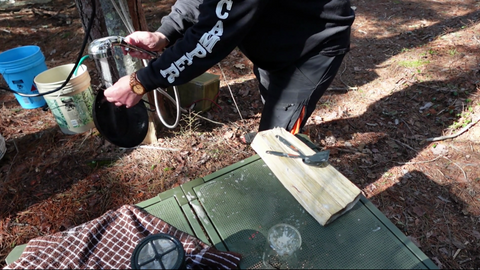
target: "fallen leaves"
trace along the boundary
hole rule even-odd
[[[414,206],[412,209],[415,214],[420,217],[424,216],[426,212],[421,206]]]

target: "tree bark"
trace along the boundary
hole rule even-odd
[[[99,1],[85,0],[76,0],[75,2],[77,7],[84,30],[86,31],[89,22],[92,15],[93,6],[92,5],[94,1],[96,5],[96,11],[94,21],[89,36],[89,41],[90,41],[106,36],[107,30],[102,10]]]
[[[132,0],[128,1],[129,9],[132,20],[133,25],[136,31],[148,31],[148,25],[144,13],[142,5],[141,0]],[[168,123],[172,123],[175,119],[171,116],[173,112],[166,109],[164,100],[161,95],[157,95],[157,100],[152,91],[147,94],[148,99],[151,104],[155,104],[157,102],[160,112],[165,119]],[[153,119],[153,128],[155,128],[156,134],[160,132],[163,126],[158,117],[156,117],[156,113],[149,112],[150,116],[150,119]],[[149,139],[151,140],[155,139],[150,134],[146,136],[151,138]]]
[[[134,28],[137,31],[148,31],[148,26],[144,13],[142,5],[141,0],[135,0],[133,1],[128,1],[128,3],[130,14]]]

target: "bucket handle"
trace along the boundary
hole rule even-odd
[[[148,107],[154,107],[154,105],[147,101],[143,99],[141,99],[141,101],[149,105]],[[155,112],[155,110],[153,109],[147,108],[147,106],[145,106],[145,109],[151,112]],[[108,102],[106,98],[106,97],[103,96],[102,101],[103,103],[103,101]],[[104,90],[99,90],[102,91]]]

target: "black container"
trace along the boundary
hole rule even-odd
[[[145,138],[147,134],[149,121],[148,112],[144,102],[140,101],[134,106],[128,109],[124,106],[115,106],[114,103],[108,102],[105,97],[103,90],[99,90],[95,98],[95,102],[93,108],[93,117],[94,123],[99,133],[103,136],[110,142],[120,147],[131,148],[139,145]]]

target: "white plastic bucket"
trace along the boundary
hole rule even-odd
[[[33,83],[35,76],[48,69],[45,63],[45,57],[38,46],[30,45],[14,48],[0,53],[0,72],[7,83],[10,89],[23,94],[37,94],[38,92],[37,88]],[[22,107],[26,109],[32,109],[41,107],[45,105],[45,101],[43,97],[26,97],[14,94],[17,100]]]
[[[0,134],[0,160],[1,160],[6,152],[6,146],[4,137]]]
[[[61,90],[48,94],[44,95],[45,100],[53,114],[62,132],[66,134],[76,134],[85,132],[95,127],[92,115],[92,108],[94,101],[94,94],[90,83],[91,79],[85,65],[81,65],[78,69],[77,74],[72,76],[69,82]],[[40,93],[45,93],[54,90],[62,85],[74,67],[74,64],[68,64],[53,68],[43,72],[35,77],[34,81],[37,86]]]

